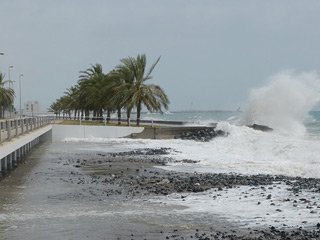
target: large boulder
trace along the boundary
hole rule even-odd
[[[273,129],[269,127],[264,125],[254,124],[252,125],[247,125],[247,127],[253,128],[253,129],[262,131],[264,132],[268,132],[273,131]]]
[[[201,130],[196,130],[186,131],[182,132],[180,136],[177,136],[174,138],[178,139],[189,140],[193,140],[198,141],[207,142],[211,140],[216,137],[221,136],[225,136],[229,135],[225,132],[220,130],[208,129],[205,129]]]

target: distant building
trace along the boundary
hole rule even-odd
[[[24,114],[26,115],[30,115],[37,114],[41,112],[40,104],[39,101],[27,101],[24,105]]]

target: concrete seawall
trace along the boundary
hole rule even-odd
[[[179,136],[184,132],[196,131],[209,129],[213,129],[216,127],[196,126],[189,126],[185,127],[150,127],[146,128],[140,133],[132,133],[131,135],[127,136],[127,138],[140,139],[138,138],[147,139],[173,139],[178,136]]]
[[[115,138],[152,139],[172,139],[176,137],[176,136],[180,136],[182,132],[199,131],[199,130],[214,129],[215,126],[208,127],[204,126],[197,126],[161,127],[138,127],[116,126],[98,126],[76,125],[53,125],[52,136],[52,142],[61,141],[67,138],[89,138],[93,137],[98,138]]]
[[[89,138],[93,137],[98,138],[118,138],[128,136],[132,134],[137,134],[141,133],[144,129],[143,127],[128,127],[122,126],[124,127],[112,126],[96,126],[76,125],[54,125],[53,128],[52,141],[56,142],[57,141],[61,141],[67,138]]]

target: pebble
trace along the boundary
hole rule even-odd
[[[320,192],[320,179],[278,176],[259,174],[251,176],[231,173],[229,174],[221,174],[211,173],[204,174],[195,173],[180,173],[153,168],[152,165],[162,165],[175,161],[165,156],[176,150],[169,148],[162,148],[152,149],[144,148],[126,152],[114,153],[98,155],[93,159],[70,159],[64,164],[74,166],[74,170],[70,174],[71,178],[62,180],[75,184],[95,184],[91,192],[85,191],[80,194],[72,196],[82,198],[89,197],[106,201],[106,198],[113,198],[118,196],[122,196],[123,201],[153,195],[165,195],[180,192],[182,201],[185,200],[190,192],[201,192],[213,188],[217,190],[215,198],[219,191],[226,191],[227,189],[239,186],[248,186],[248,190],[241,195],[239,199],[251,197],[250,188],[253,190],[262,189],[265,199],[269,200],[270,205],[275,206],[275,203],[271,202],[272,195],[266,193],[267,189],[271,190],[278,187],[277,183],[282,182],[288,186],[288,190],[298,197],[301,195],[301,190],[306,189],[315,192]],[[196,228],[194,234],[187,233],[182,230],[175,229],[174,233],[168,233],[165,229],[160,232],[164,235],[166,239],[232,239],[236,240],[245,239],[320,239],[320,223],[313,227],[317,230],[304,230],[301,225],[295,229],[278,229],[272,226],[268,229],[255,229],[243,236],[238,229],[230,229],[226,232],[217,231],[213,222],[211,230]],[[105,173],[98,176],[94,174],[81,174],[81,169],[76,169],[80,167],[84,168],[94,162],[105,169]],[[284,199],[283,202],[292,202],[294,207],[298,207],[298,204],[306,204],[306,207],[320,207],[315,200],[311,201],[305,197],[301,197],[298,201],[291,199]],[[310,214],[317,214],[317,210],[310,210]],[[282,212],[282,209],[276,208],[275,212]],[[263,205],[263,202],[258,201],[256,205]],[[266,189],[265,185],[274,185]],[[308,221],[303,221],[302,224],[306,225]],[[109,166],[109,168],[104,168],[102,166]],[[130,237],[134,237],[133,233]],[[97,185],[100,190],[97,190]]]

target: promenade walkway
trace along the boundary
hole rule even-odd
[[[1,120],[0,123],[0,159],[1,163],[0,170],[0,177],[6,174],[7,171],[18,165],[18,164],[22,157],[26,155],[32,148],[42,140],[51,139],[53,118],[49,116],[45,116],[39,117],[17,119]]]

